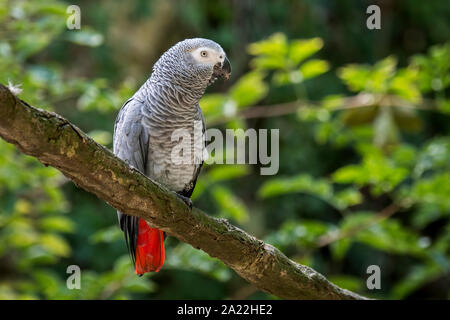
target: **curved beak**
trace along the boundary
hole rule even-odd
[[[226,56],[222,66],[222,73],[223,77],[227,79],[227,81],[230,77],[232,69],[231,66],[230,62]]]
[[[230,77],[231,73],[231,66],[230,62],[226,56],[223,62],[224,63],[218,63],[214,66],[213,77],[217,77],[215,78],[221,77],[225,78],[227,81]]]

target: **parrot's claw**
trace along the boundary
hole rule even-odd
[[[193,204],[190,198],[184,196],[177,193],[174,193],[190,208],[188,209],[192,209],[193,205]]]

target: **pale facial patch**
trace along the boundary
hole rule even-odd
[[[191,51],[191,54],[195,60],[196,61],[200,63],[207,64],[213,66],[218,63],[223,63],[224,59],[225,59],[225,55],[223,52],[219,52],[213,49],[206,47],[201,47]]]

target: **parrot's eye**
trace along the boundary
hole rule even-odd
[[[202,57],[207,57],[207,51],[201,51],[200,53]]]

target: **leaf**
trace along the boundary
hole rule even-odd
[[[448,58],[450,54],[450,43],[443,44],[434,46],[429,49],[427,55],[417,55],[413,57],[411,67],[417,69],[419,73],[417,78],[419,82],[420,88],[424,93],[431,91],[437,92],[445,90],[450,84],[450,64]]]
[[[357,292],[363,289],[364,287],[364,281],[360,278],[352,276],[341,274],[343,275],[335,275],[331,276],[328,278],[331,282],[340,287],[348,290]]]
[[[266,96],[268,91],[268,87],[263,80],[264,74],[260,72],[253,71],[241,77],[238,81],[230,90],[230,95],[233,100],[239,108],[251,105],[259,101]]]
[[[347,238],[345,238],[340,240],[332,242],[330,245],[330,248],[333,258],[337,260],[342,260],[345,256],[349,249],[353,241]]]
[[[408,273],[404,279],[395,284],[394,288],[392,290],[392,299],[403,299],[428,282],[438,277],[444,271],[438,266],[434,264],[428,264],[416,266]]]
[[[40,289],[44,294],[46,299],[50,299],[55,298],[61,286],[61,281],[53,272],[49,271],[38,270],[33,272],[32,276],[40,288]]]
[[[319,108],[315,106],[309,106],[305,105],[300,109],[298,110],[297,114],[299,118],[303,121],[325,122],[329,121],[331,117],[331,113],[327,110],[323,108]]]
[[[294,64],[298,64],[307,58],[320,50],[323,46],[323,40],[319,38],[314,38],[306,40],[296,40],[292,41],[289,47],[289,58]]]
[[[220,260],[212,259],[203,251],[194,249],[193,247],[184,243],[180,243],[167,254],[165,263],[167,267],[177,269],[199,271],[223,282],[228,281],[232,275],[230,269],[225,266]]]
[[[105,113],[113,111],[116,111],[117,108],[121,106],[123,102],[121,97],[109,88],[107,79],[102,78],[98,78],[93,81],[86,81],[81,84],[81,88],[82,94],[79,98],[77,102],[77,107],[82,111],[89,111],[93,110]]]
[[[26,58],[40,51],[50,44],[52,38],[50,34],[36,34],[30,33],[23,36],[19,38],[17,42],[16,47],[17,52],[20,52],[20,57]]]
[[[298,246],[302,248],[315,248],[320,237],[328,233],[336,227],[329,224],[318,221],[310,220],[302,220],[298,221],[294,220],[287,220],[279,229],[279,230],[270,234],[265,239],[265,241],[283,250],[290,246]]]
[[[49,3],[48,4],[44,2],[38,7],[37,8],[37,12],[41,13],[51,14],[63,17],[67,17],[67,7],[62,3],[53,2],[53,1]]]
[[[332,188],[330,184],[326,181],[322,179],[315,179],[308,175],[302,174],[294,177],[286,178],[278,178],[272,179],[265,183],[263,185],[258,191],[258,196],[262,198],[266,198],[294,192],[302,192],[317,195],[325,199],[330,199],[332,196]]]
[[[450,138],[446,137],[438,137],[431,140],[427,142],[423,148],[419,153],[416,164],[414,170],[414,175],[417,177],[421,177],[425,173],[431,170],[440,170],[444,169],[449,170],[450,168]]]
[[[335,193],[333,187],[330,182],[324,179],[320,179],[314,178],[308,175],[301,174],[294,177],[286,178],[278,178],[272,179],[263,184],[263,185],[258,191],[258,196],[262,198],[266,198],[293,193],[304,193],[316,196],[327,202],[338,209],[342,210],[350,206],[358,204],[362,201],[362,197],[358,190],[351,188],[345,189],[339,192]]]
[[[450,182],[450,172],[446,172],[444,173],[435,175],[431,177],[419,180],[415,183],[411,189],[411,193],[410,195],[416,202],[426,204],[437,205],[442,211],[446,211],[450,210]]]
[[[389,56],[384,59],[376,63],[373,67],[370,76],[366,85],[366,90],[379,93],[385,93],[388,89],[390,85],[389,81],[396,73],[397,59],[392,56]]]
[[[307,79],[315,77],[328,71],[329,69],[329,65],[327,61],[323,60],[314,59],[306,62],[300,66],[299,70],[301,74],[303,79]]]
[[[225,166],[216,166],[212,168],[212,169],[208,171],[208,178],[213,182],[220,182],[232,179],[240,178],[249,174],[250,170],[249,166],[245,165],[229,165]]]
[[[352,91],[366,91],[376,93],[386,93],[390,86],[390,80],[395,74],[395,70],[397,62],[394,57],[390,56],[380,61],[373,66],[350,64],[338,70],[338,75]]]
[[[407,100],[412,102],[417,103],[421,101],[421,95],[420,91],[418,87],[418,78],[419,74],[417,69],[411,68],[407,68],[405,69],[400,69],[394,77],[390,83],[390,91],[403,98]]]
[[[401,254],[406,254],[421,257],[425,255],[425,247],[418,234],[402,225],[399,221],[392,218],[374,223],[374,213],[368,212],[357,212],[347,216],[343,220],[340,225],[340,233],[344,233],[350,230],[360,230],[353,233],[351,240],[363,243],[374,248],[390,253]]]
[[[111,243],[115,241],[122,240],[123,238],[123,234],[121,230],[116,225],[112,225],[112,226],[102,229],[96,232],[91,236],[90,237],[90,241],[93,243]]]
[[[344,81],[351,91],[357,92],[358,91],[362,91],[366,89],[366,85],[368,80],[370,76],[370,68],[367,66],[357,65],[355,64],[351,64],[346,66],[339,69],[338,72],[338,76]]]
[[[91,29],[84,27],[82,29],[78,30],[70,30],[72,31],[66,33],[66,36],[67,40],[77,44],[86,46],[95,47],[100,46],[103,42],[104,39],[102,34]]]
[[[262,69],[260,70],[269,69],[277,69],[285,67],[286,63],[286,59],[285,59],[288,49],[287,39],[284,34],[280,33],[276,33],[264,40],[250,44],[248,47],[248,52],[253,55],[258,56],[251,60],[252,66],[256,69]]]
[[[433,222],[450,215],[449,211],[444,211],[440,209],[440,204],[419,203],[415,206],[417,207],[414,211],[412,217],[412,225],[417,228],[423,228]],[[408,194],[410,192],[408,189]]]
[[[40,239],[39,244],[44,248],[53,254],[58,256],[65,257],[69,256],[71,249],[69,245],[65,239],[55,234],[45,234],[40,237]]]
[[[243,223],[247,222],[249,218],[249,214],[245,205],[242,200],[238,198],[228,189],[224,187],[220,186],[214,186],[211,191],[214,198],[218,204],[221,210],[220,215],[225,218],[230,218],[234,220],[239,223]]]
[[[348,165],[338,169],[332,176],[334,181],[338,183],[349,183],[364,184],[369,181],[366,171],[362,166],[358,165]]]
[[[279,55],[287,52],[287,41],[286,36],[282,33],[275,33],[268,38],[264,40],[250,44],[248,47],[248,52],[253,55],[263,55],[261,54],[270,55]]]
[[[332,178],[334,182],[338,183],[349,184],[353,183],[360,186],[370,185],[372,193],[376,195],[387,192],[390,192],[408,176],[409,171],[408,169],[398,165],[391,159],[384,156],[379,149],[369,145],[364,145],[360,151],[363,155],[362,163],[357,165],[348,165],[340,168],[333,173]]]
[[[48,217],[40,219],[39,223],[41,228],[45,230],[50,231],[64,232],[69,233],[74,231],[75,227],[74,223],[68,218],[60,216],[55,216],[57,217]]]
[[[221,94],[205,94],[201,99],[199,103],[206,119],[213,119],[224,116],[223,115],[223,108],[227,98],[225,95]]]
[[[129,277],[125,283],[124,282],[123,290],[140,293],[147,293],[154,292],[156,288],[156,286],[154,282],[150,281],[143,281],[140,277],[132,276],[134,277]]]
[[[260,56],[251,60],[251,64],[255,70],[263,70],[280,69],[285,68],[286,64],[286,62],[283,58],[283,56],[280,56],[276,55],[274,56]]]
[[[343,106],[343,102],[345,101],[345,97],[343,95],[337,94],[333,94],[335,95],[329,95],[323,98],[321,102],[320,101],[322,109],[323,108],[331,111],[341,107]]]
[[[112,136],[111,132],[103,130],[93,130],[88,133],[88,135],[98,143],[107,146],[105,145],[109,145],[112,141]]]
[[[355,188],[351,187],[338,192],[334,195],[334,199],[333,202],[338,209],[343,210],[347,208],[348,207],[356,205],[361,203],[363,200],[362,194]]]
[[[298,77],[298,81],[296,82],[296,78],[291,78],[291,73],[283,70],[278,70],[273,74],[272,81],[275,85],[279,86],[286,85],[291,83],[297,83],[301,81],[301,74],[298,72],[297,71]]]
[[[123,255],[115,261],[113,269],[113,272],[118,274],[119,276],[119,278],[123,276],[128,274],[130,270],[133,266],[131,260],[128,255]]]
[[[396,165],[407,168],[413,168],[417,159],[417,150],[411,145],[404,143],[403,143],[392,150],[391,158],[392,158]]]
[[[340,115],[342,122],[349,126],[356,126],[371,123],[375,120],[378,113],[379,107],[375,105],[371,105],[358,108],[343,111]]]

